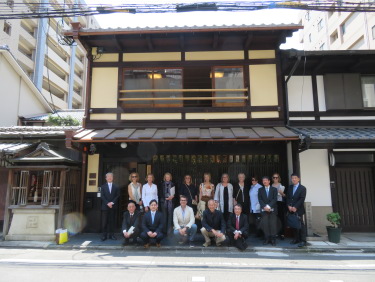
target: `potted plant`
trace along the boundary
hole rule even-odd
[[[332,212],[332,213],[327,214],[327,219],[331,224],[331,226],[327,226],[326,228],[327,228],[328,237],[329,241],[334,243],[338,243],[340,242],[341,232],[341,228],[339,227],[341,219],[339,213]]]

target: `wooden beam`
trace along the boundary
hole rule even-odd
[[[114,44],[119,52],[122,52],[124,48],[123,47],[119,40],[118,41],[118,36],[114,35],[113,36],[113,40]]]
[[[250,46],[252,42],[253,38],[253,33],[248,33],[248,34],[244,43],[244,48],[245,50],[249,49]]]
[[[174,97],[176,98],[169,97],[157,98],[153,98],[149,97],[151,98],[119,98],[120,101],[181,101],[179,100],[186,101],[206,100],[246,100],[249,98],[247,97]]]
[[[123,93],[134,93],[153,92],[243,92],[248,91],[248,88],[244,88],[242,89],[146,89],[126,90],[121,90],[118,92]]]
[[[179,38],[180,46],[181,50],[184,50],[185,46],[185,39],[184,34],[180,34]]]
[[[219,35],[220,34],[216,32],[215,34],[214,32],[213,39],[213,46],[212,44],[213,49],[217,49],[218,47]]]
[[[146,40],[148,47],[149,50],[152,51],[154,50],[154,47],[152,42],[151,35],[149,34],[147,35],[146,36]]]

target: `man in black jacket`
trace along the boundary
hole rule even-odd
[[[216,209],[216,204],[214,200],[208,200],[208,208],[203,212],[202,225],[201,232],[205,239],[204,247],[208,247],[211,243],[211,237],[215,238],[216,245],[221,247],[221,243],[226,240],[225,234],[226,224],[222,212]]]
[[[242,212],[242,207],[239,203],[234,206],[234,213],[230,214],[227,225],[227,233],[230,239],[231,244],[237,247],[241,251],[245,250],[248,246],[246,242],[246,240],[248,237],[249,228],[247,216],[243,213]]]
[[[274,247],[276,245],[277,225],[277,196],[278,192],[275,187],[270,186],[270,179],[267,175],[262,178],[263,185],[258,192],[258,198],[261,210],[262,219],[261,224],[262,229],[265,235],[265,239],[263,244],[271,243]]]
[[[114,233],[115,215],[118,207],[118,200],[120,196],[120,190],[118,186],[113,183],[113,173],[106,173],[106,179],[107,183],[103,184],[101,187],[101,211],[102,235],[101,240],[103,241],[107,240],[107,234],[111,240],[116,240]]]
[[[156,200],[151,200],[149,204],[150,210],[150,211],[145,214],[142,221],[142,232],[140,236],[144,242],[144,246],[145,248],[149,248],[149,240],[151,239],[155,239],[156,241],[156,246],[159,247],[161,246],[161,243],[160,243],[164,236],[163,231],[162,233],[163,227],[163,218],[162,213],[157,210],[158,209],[158,205]]]
[[[139,236],[140,232],[140,213],[136,208],[136,203],[133,201],[129,201],[128,205],[127,207],[128,211],[124,212],[123,217],[122,227],[123,233],[125,239],[123,244],[124,246],[129,244],[129,241],[131,237],[133,240],[134,245],[135,244],[137,243],[137,237]]]
[[[303,221],[303,216],[305,212],[304,204],[306,196],[306,187],[300,184],[300,176],[294,173],[291,176],[292,185],[289,186],[287,193],[287,204],[289,213],[297,213],[300,218],[301,222],[301,229],[294,229],[295,237],[290,243],[293,244],[298,244],[298,247],[302,247],[306,246],[306,232],[305,225]]]

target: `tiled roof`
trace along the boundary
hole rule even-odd
[[[112,28],[90,29],[86,29],[84,28],[80,29],[80,32],[87,33],[95,32],[96,33],[105,33],[112,32],[110,33],[123,32],[149,31],[179,31],[202,30],[207,30],[214,29],[212,30],[220,29],[224,30],[241,29],[277,29],[297,29],[301,28],[301,25],[292,23],[286,23],[276,24],[272,23],[268,24],[262,23],[255,23],[253,24],[249,24],[215,25],[186,25],[180,26],[176,25],[154,26],[148,26],[124,27]]]
[[[51,114],[54,117],[59,116],[63,118],[70,116],[75,119],[79,121],[82,125],[82,121],[84,114],[84,109],[75,109],[73,110],[57,110],[57,113],[55,113]],[[26,120],[35,121],[46,121],[48,118],[50,114],[50,113],[47,113],[43,114],[25,117]]]
[[[0,151],[1,151],[7,154],[11,154],[16,153],[30,147],[34,145],[33,143],[0,143]]]
[[[299,138],[297,134],[284,127],[249,127],[245,128],[241,127],[237,127],[233,128],[145,128],[108,129],[102,129],[98,130],[88,129],[83,130],[77,133],[74,137],[75,141],[88,142],[93,142],[103,140],[110,142],[140,142],[150,140],[155,142],[178,141],[229,141],[233,140],[244,141],[263,141],[286,140],[295,140]]]
[[[312,139],[313,140],[330,140],[334,141],[335,140],[342,141],[349,140],[347,141],[354,140],[364,140],[362,141],[371,140],[375,140],[375,127],[365,127],[361,128],[345,127],[324,127],[320,128],[291,128],[291,129]]]
[[[0,127],[0,138],[11,138],[23,136],[24,137],[28,137],[51,136],[65,136],[65,131],[76,131],[82,128],[78,126],[53,126],[49,127],[37,126],[13,126],[11,127]]]

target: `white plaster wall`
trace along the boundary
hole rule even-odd
[[[312,82],[311,76],[292,76],[288,82],[288,97],[289,111],[313,111],[314,109],[313,99]]]
[[[319,111],[326,111],[325,93],[324,88],[324,80],[322,75],[316,77],[317,81],[318,100],[319,107]]]
[[[24,116],[44,113],[46,112],[45,108],[35,95],[33,91],[9,63],[5,57],[0,54],[0,97],[1,101],[0,106],[0,126],[13,126],[18,125],[18,116]]]
[[[311,202],[312,206],[332,206],[330,186],[329,168],[328,157],[328,153],[326,149],[311,149],[300,153],[301,184],[307,187],[307,193],[306,202]]]

